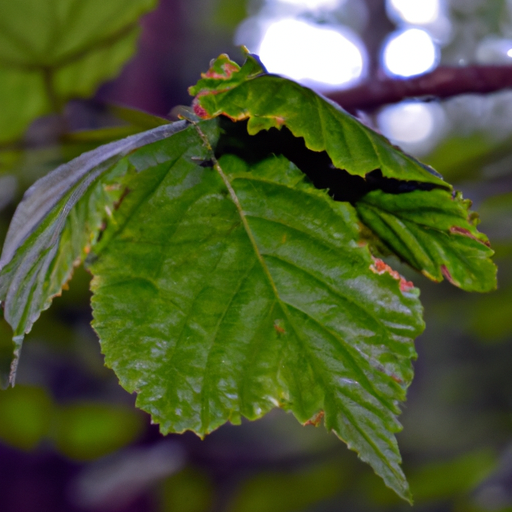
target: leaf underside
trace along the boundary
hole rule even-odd
[[[124,155],[144,145],[159,139],[168,137],[187,126],[184,121],[154,129],[110,144],[84,154],[67,164],[61,166],[28,189],[11,222],[0,258],[0,299],[2,303],[4,316],[13,329],[16,352],[20,350],[24,335],[28,333],[42,311],[49,307],[54,296],[59,295],[63,286],[71,277],[74,266],[81,263],[97,238],[105,217],[111,217],[115,207],[123,192],[123,187],[118,178],[125,174],[126,166],[116,165]],[[14,361],[10,381],[14,382],[17,357]]]
[[[192,430],[202,436],[228,421],[258,418],[276,406],[293,413],[301,423],[318,423],[320,418],[401,496],[410,499],[394,434],[401,429],[396,417],[412,377],[413,341],[424,330],[417,290],[374,255],[381,246],[436,281],[444,276],[463,289],[485,291],[495,287],[495,271],[487,238],[476,230],[476,220],[469,207],[437,174],[390,146],[386,140],[310,90],[276,76],[266,75],[252,55],[241,69],[222,55],[194,89],[196,116],[105,146],[63,166],[30,188],[16,213],[0,261],[0,296],[7,321],[13,326],[18,352],[25,333],[71,275],[74,266],[85,260],[92,273],[94,327],[99,335],[107,365],[114,369],[125,389],[138,394],[137,405],[150,413],[164,433]]]

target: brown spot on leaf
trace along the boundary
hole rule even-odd
[[[468,229],[457,226],[454,226],[450,227],[450,233],[457,234],[469,237],[470,238],[484,244],[485,245],[490,246],[490,244],[488,241],[484,241],[478,238],[469,231]]]
[[[239,66],[232,62],[225,62],[227,63],[223,64],[223,68],[225,72],[227,77],[231,77],[232,74],[239,71]]]
[[[216,90],[211,90],[205,89],[203,90],[202,90],[196,94],[196,98],[199,98],[204,96],[221,94],[222,93],[230,89]]]
[[[237,65],[231,62],[226,62],[222,64],[222,74],[212,68],[209,69],[208,72],[200,74],[203,78],[224,79],[228,79],[236,72],[240,70]]]
[[[282,320],[277,319],[274,321],[274,325],[273,325],[275,330],[279,335],[286,334],[286,331],[282,325]]]
[[[286,332],[284,328],[276,324],[274,324],[274,329],[275,329],[277,333],[281,334],[285,334]]]
[[[325,414],[323,410],[321,410],[304,423],[304,426],[311,425],[315,426],[315,427],[319,426],[319,425],[323,418]]]
[[[249,118],[250,116],[250,114],[246,112],[241,112],[236,116],[231,116],[224,112],[223,115],[224,115],[230,119],[235,122],[244,120]]]
[[[201,106],[197,100],[196,98],[193,102],[193,110],[196,115],[201,118],[206,119],[210,118],[210,117],[207,111]]]
[[[401,275],[400,278],[400,288],[401,292],[405,293],[410,292],[414,287],[414,283],[411,281],[409,281],[405,280]]]
[[[201,76],[204,78],[223,79],[227,78],[226,77],[225,75],[217,72],[211,69],[209,71],[205,73],[201,73]]]
[[[452,284],[457,285],[453,279],[447,267],[444,264],[440,266],[441,271],[444,277]]]
[[[398,280],[401,292],[406,293],[414,288],[414,284],[410,281],[408,281],[395,270],[394,270],[381,259],[372,257],[374,263],[370,266],[370,270],[375,273],[380,275],[384,273],[389,273],[394,279]]]
[[[400,384],[403,384],[403,380],[397,376],[393,374],[391,374],[390,377],[396,382]]]

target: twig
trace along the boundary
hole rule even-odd
[[[359,110],[370,111],[384,105],[398,102],[410,98],[446,98],[465,93],[488,93],[498,91],[512,87],[512,66],[469,66],[467,67],[439,67],[430,73],[412,78],[387,78],[373,79],[357,87],[348,90],[331,92],[327,95],[349,112],[355,112]]]

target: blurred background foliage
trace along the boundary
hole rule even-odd
[[[381,76],[399,74],[385,58],[387,46],[406,30],[422,30],[430,39],[434,57],[425,72],[439,65],[512,64],[512,2],[505,0],[409,0],[409,4],[434,5],[429,19],[407,14],[400,0],[159,0],[33,0],[0,3],[0,240],[4,237],[15,206],[29,185],[59,164],[97,145],[157,125],[160,120],[121,108],[121,104],[165,118],[175,105],[191,103],[186,91],[207,68],[210,59],[225,51],[240,59],[239,43],[258,53],[273,23],[293,19],[316,29],[335,29],[360,50],[361,67],[340,60],[332,46],[317,52],[314,60],[357,69],[335,84],[322,84],[301,69],[302,79],[327,93]],[[301,427],[293,417],[277,410],[258,422],[223,427],[202,441],[192,434],[161,437],[147,415],[133,408],[134,398],[120,388],[113,373],[104,367],[97,339],[90,326],[89,274],[78,268],[67,291],[44,313],[25,343],[16,388],[0,392],[0,511],[5,512],[84,511],[275,512],[394,511],[409,510],[346,446],[322,428]],[[473,200],[495,249],[499,272],[499,290],[487,295],[468,295],[445,283],[437,285],[393,263],[422,290],[427,329],[417,342],[416,374],[401,419],[405,428],[398,437],[418,512],[512,512],[512,91],[491,94],[458,96],[444,101],[409,101],[360,114],[366,122],[433,166]],[[8,364],[11,346],[9,326],[0,320],[0,364]],[[285,43],[295,36],[282,32],[286,55],[295,50]],[[308,57],[300,48],[294,58],[306,66]]]

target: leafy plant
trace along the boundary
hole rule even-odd
[[[418,290],[380,258],[393,254],[434,281],[444,279],[467,291],[489,291],[496,287],[496,272],[487,238],[476,230],[477,216],[469,210],[470,204],[433,170],[390,145],[388,141],[321,96],[287,79],[266,73],[258,59],[249,53],[242,68],[222,54],[189,92],[195,96],[193,110],[182,109],[182,119],[92,150],[49,174],[29,188],[12,221],[0,261],[0,293],[5,317],[14,330],[15,355],[9,379],[13,384],[23,337],[72,275],[74,267],[84,262],[94,277],[92,282],[94,323],[106,361],[128,391],[137,393],[137,405],[151,414],[163,433],[191,430],[202,436],[225,423],[258,418],[276,406],[291,412],[304,424],[326,424],[404,499],[411,499],[394,434],[401,429],[397,416],[411,378],[415,339],[424,329]]]

